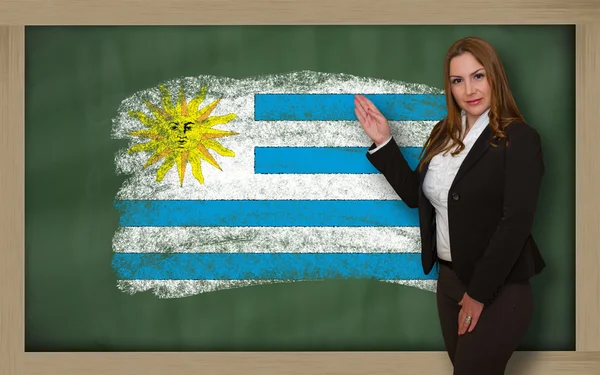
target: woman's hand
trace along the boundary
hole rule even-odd
[[[386,141],[390,138],[391,134],[388,122],[380,112],[369,99],[361,95],[355,95],[355,112],[358,119],[366,133],[372,140],[378,146]]]
[[[462,307],[459,313],[458,320],[458,335],[462,335],[468,330],[468,332],[472,332],[476,325],[482,312],[484,306],[481,302],[477,301],[472,298],[465,292],[462,299],[458,304]],[[470,321],[467,321],[467,317],[471,317]]]

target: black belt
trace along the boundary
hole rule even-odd
[[[452,262],[451,262],[438,258],[438,262],[441,264],[445,265],[452,269],[453,267],[453,266]]]

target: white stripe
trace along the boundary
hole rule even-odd
[[[118,280],[117,285],[118,289],[129,294],[133,294],[141,292],[150,292],[160,298],[183,298],[210,292],[214,292],[232,289],[265,286],[269,284],[300,282],[304,281],[276,280],[170,280]],[[437,284],[437,280],[382,280],[382,282],[387,282],[411,287],[435,293]]]
[[[116,199],[140,199],[157,200],[166,199],[235,200],[339,200],[400,200],[400,198],[387,181],[383,175],[356,175],[334,174],[310,175],[257,175],[242,177],[231,176],[228,180],[225,176],[209,180],[203,185],[199,185],[190,179],[186,179],[181,188],[175,171],[171,169],[160,183],[155,182],[156,177],[152,171],[144,171],[125,181],[118,193]],[[189,166],[186,176],[192,175]]]
[[[419,227],[315,227],[311,228],[301,227],[278,227],[272,228],[258,227],[125,227],[118,229],[113,238],[113,251],[118,252],[148,253],[163,252],[197,252],[274,253],[282,252],[291,253],[323,253],[327,252],[348,253],[366,252],[417,253],[421,251]]]

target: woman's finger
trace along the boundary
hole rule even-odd
[[[367,113],[371,113],[374,115],[378,113],[379,112],[375,106],[369,99],[364,96],[359,96],[359,101]]]
[[[363,114],[359,108],[355,108],[355,112],[358,119],[363,128],[369,137],[375,142],[375,138],[378,131],[374,123],[368,114]]]
[[[368,106],[366,102],[365,103],[366,98],[362,97],[364,96],[357,95],[355,99],[355,104],[359,107],[365,112],[367,112],[368,108]]]
[[[365,101],[366,106],[374,112],[377,113],[379,113],[379,111],[372,101],[365,97],[364,99]]]
[[[384,118],[384,117],[379,110],[374,104],[372,101],[365,97],[363,97],[364,102],[366,106],[367,107],[375,114],[373,115],[378,115],[382,117],[380,118]]]
[[[461,334],[465,334],[467,331],[471,323],[472,322],[468,321],[465,319],[463,322],[463,324],[461,330]]]
[[[472,319],[472,314],[468,313],[462,309],[461,308],[461,312],[459,315],[459,320],[458,324],[459,328],[459,335],[466,333],[471,323],[471,322],[467,320],[467,316],[471,316]]]
[[[357,115],[357,117],[363,126],[372,127],[372,121],[369,116],[367,112],[363,110],[363,108],[359,106],[355,106],[355,112]]]
[[[359,121],[363,127],[368,127],[368,124],[364,115],[359,108],[355,108],[355,113]]]
[[[473,314],[476,315],[472,317],[471,325],[469,327],[468,332],[472,332],[477,324],[478,321],[480,317],[480,314]]]
[[[367,108],[366,108],[359,102],[357,102],[355,106],[356,109],[361,113],[362,117],[366,120],[368,120],[368,113]]]
[[[364,109],[358,100],[355,99],[354,101],[355,109],[359,111],[364,115],[365,112]]]

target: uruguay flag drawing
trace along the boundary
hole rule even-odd
[[[161,298],[179,298],[202,293],[261,284],[336,279],[369,279],[402,284],[434,292],[437,273],[425,275],[421,269],[418,212],[407,207],[365,156],[371,141],[364,132],[354,113],[354,94],[367,95],[388,119],[394,135],[410,165],[416,167],[421,149],[434,124],[446,115],[444,91],[423,85],[346,75],[304,71],[242,79],[209,76],[187,77],[170,81],[131,96],[122,102],[113,121],[112,137],[130,141],[115,157],[116,172],[128,176],[115,197],[115,206],[119,216],[119,226],[114,236],[112,266],[120,290],[130,294],[149,291]]]

